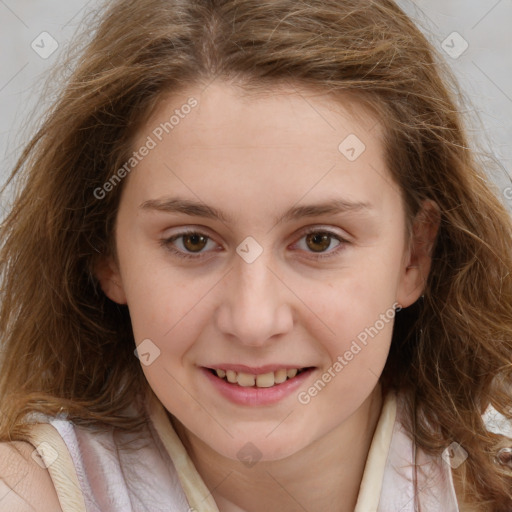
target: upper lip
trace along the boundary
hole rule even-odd
[[[238,364],[234,364],[222,363],[218,365],[213,365],[206,368],[214,369],[231,370],[240,373],[240,372],[249,374],[258,375],[274,372],[281,369],[299,369],[308,368],[311,366],[304,365],[276,364],[272,364],[255,367],[251,367],[244,365]]]

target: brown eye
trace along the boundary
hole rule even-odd
[[[306,236],[306,243],[311,250],[315,252],[322,252],[329,248],[331,241],[333,237],[330,233],[315,232],[317,233],[312,233]]]
[[[186,250],[193,252],[200,252],[206,245],[208,241],[208,237],[200,234],[195,233],[193,234],[182,235],[183,242],[183,246],[184,246]]]
[[[188,231],[179,233],[169,238],[161,240],[161,245],[175,255],[180,258],[197,260],[204,257],[207,257],[211,250],[216,244],[210,237],[200,232]]]
[[[312,228],[305,232],[298,242],[293,247],[297,248],[308,257],[317,261],[324,260],[338,256],[350,243],[350,242],[335,232],[319,228]]]

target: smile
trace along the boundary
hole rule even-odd
[[[213,369],[209,369],[210,372],[226,382],[243,387],[251,387],[266,388],[273,387],[294,378],[299,374],[307,370],[308,368],[283,369],[285,368],[274,371],[260,374],[253,374],[242,372],[237,372],[233,370]]]

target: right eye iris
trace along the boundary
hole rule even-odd
[[[183,240],[183,244],[186,249],[192,252],[200,252],[206,245],[208,241],[208,237],[206,237],[200,234],[189,234],[182,236]],[[199,243],[199,248],[198,246]]]

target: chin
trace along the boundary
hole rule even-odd
[[[239,460],[243,462],[252,461],[269,462],[281,460],[291,456],[300,451],[307,446],[303,438],[294,443],[290,437],[282,436],[275,436],[275,439],[263,439],[259,436],[246,436],[230,441],[228,446],[216,447],[210,446],[221,455],[234,460]]]

